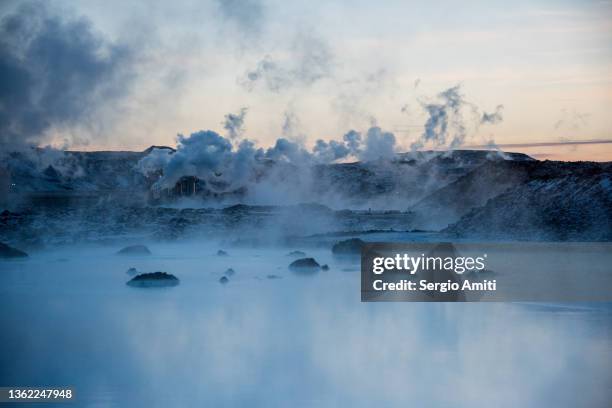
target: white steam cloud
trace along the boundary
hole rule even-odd
[[[231,193],[241,189],[253,190],[261,182],[264,175],[272,171],[279,171],[285,173],[276,175],[278,180],[285,180],[288,173],[308,174],[314,165],[325,164],[354,159],[366,162],[393,160],[399,151],[395,134],[384,130],[374,123],[363,133],[353,130],[346,133],[341,140],[317,140],[311,150],[302,143],[306,136],[298,134],[299,122],[296,114],[290,109],[286,112],[281,137],[269,148],[256,147],[255,143],[243,137],[247,108],[242,108],[239,112],[225,115],[226,138],[211,130],[198,131],[188,136],[178,135],[176,152],[160,149],[153,149],[150,154],[138,161],[138,169],[144,174],[158,172],[162,175],[156,186],[169,189],[184,176],[194,176],[204,183],[203,188],[218,193]],[[483,123],[494,124],[501,122],[503,105],[499,105],[493,113],[479,113],[476,106],[466,101],[458,85],[438,94],[435,102],[422,105],[428,115],[422,136],[412,144],[412,149],[419,149],[428,144],[438,147],[456,148],[462,145],[468,133],[466,111],[477,116],[476,127]],[[281,170],[270,170],[280,166],[271,166],[271,162],[280,165]]]

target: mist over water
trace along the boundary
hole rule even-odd
[[[531,305],[527,304],[484,304],[360,303],[359,260],[335,259],[327,248],[297,247],[331,268],[311,275],[296,274],[287,268],[292,259],[286,247],[247,248],[231,247],[214,240],[176,243],[150,243],[151,257],[124,257],[115,255],[117,246],[70,247],[38,252],[26,261],[4,261],[1,265],[3,283],[0,287],[0,322],[5,329],[0,333],[0,382],[9,385],[71,385],[77,389],[78,406],[284,406],[290,401],[293,406],[404,406],[408,405],[484,407],[603,406],[609,401],[612,376],[608,363],[612,354],[612,309],[606,304]],[[141,272],[166,271],[178,276],[181,285],[173,288],[141,289],[126,286],[130,266]],[[227,285],[220,284],[218,280],[229,267],[236,271]],[[218,249],[227,250],[229,257],[216,256]]]
[[[439,8],[385,5],[271,3],[258,0],[219,0],[208,2],[110,5],[23,1],[0,7],[0,387],[74,387],[77,401],[71,406],[98,407],[250,406],[263,407],[609,407],[612,399],[612,303],[361,303],[360,258],[333,256],[331,246],[349,237],[374,242],[488,242],[493,268],[517,292],[533,294],[549,284],[575,291],[576,278],[586,282],[577,296],[608,291],[612,250],[612,163],[538,161],[524,154],[499,151],[501,147],[596,144],[608,123],[603,92],[585,92],[587,85],[599,86],[609,25],[605,6],[561,9],[531,5],[509,15],[505,7],[455,7],[451,21],[439,15]],[[174,287],[133,287],[135,274],[169,273],[181,281]],[[330,267],[307,272],[288,268],[300,256]],[[116,251],[130,244],[147,245],[152,255],[119,256]],[[581,100],[578,111],[568,105],[561,120],[550,120],[558,108]],[[531,289],[513,271],[536,272]],[[495,243],[506,240],[518,245],[514,253]],[[585,60],[577,72],[575,58],[595,58],[597,65]],[[591,28],[576,31],[576,22]]]

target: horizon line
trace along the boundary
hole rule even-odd
[[[612,144],[612,139],[593,139],[589,140],[573,140],[554,142],[543,142],[521,143],[507,143],[488,145],[467,145],[462,147],[469,148],[500,148],[543,147],[571,145],[606,144]]]

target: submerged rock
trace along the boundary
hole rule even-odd
[[[217,252],[217,256],[227,256],[229,255],[226,251],[222,250],[218,250]]]
[[[325,271],[329,270],[329,266],[326,264],[325,264],[321,266],[321,269]]]
[[[277,275],[271,274],[270,274],[266,276],[268,280],[269,279],[282,279],[282,277]]]
[[[305,257],[306,255],[306,253],[302,251],[296,250],[287,254],[287,256],[296,257]]]
[[[179,284],[179,279],[175,276],[171,274],[164,272],[154,272],[152,273],[146,273],[140,274],[128,281],[127,285],[134,287],[170,287],[175,286]]]
[[[130,267],[126,272],[127,274],[132,275],[136,275],[138,274],[138,270],[136,268],[132,267]]]
[[[291,263],[289,266],[290,269],[299,272],[314,272],[319,270],[320,266],[318,262],[313,258],[301,258]]]
[[[223,284],[227,284],[229,281],[228,277],[224,276],[222,276],[219,280],[220,283]]]
[[[12,247],[0,242],[0,258],[23,258],[28,257],[28,254],[22,251]]]
[[[358,238],[353,238],[346,240],[340,241],[333,245],[332,249],[332,253],[339,255],[357,255],[361,253],[361,249],[365,242]]]
[[[131,245],[125,247],[116,253],[119,255],[151,255],[151,251],[144,245]]]
[[[225,271],[225,275],[227,276],[231,276],[235,274],[235,272],[233,268],[229,268]]]

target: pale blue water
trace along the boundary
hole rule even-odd
[[[609,407],[612,394],[612,309],[609,304],[578,304],[562,305],[485,303],[467,304],[361,303],[359,264],[334,260],[328,249],[303,249],[322,263],[328,263],[332,269],[309,276],[296,275],[286,268],[292,259],[286,256],[290,249],[226,249],[231,255],[226,258],[214,256],[219,245],[191,244],[150,244],[154,256],[143,258],[124,258],[113,255],[115,247],[66,249],[35,253],[27,261],[0,262],[0,383],[7,386],[68,385],[76,388],[78,401],[69,406],[108,407],[236,406],[295,407],[375,406],[380,407]],[[139,289],[126,286],[126,270],[133,266],[142,271],[168,271],[182,280],[178,287],[162,289]],[[217,280],[229,266],[237,272],[225,286]],[[266,279],[267,274],[281,275],[282,279]]]

